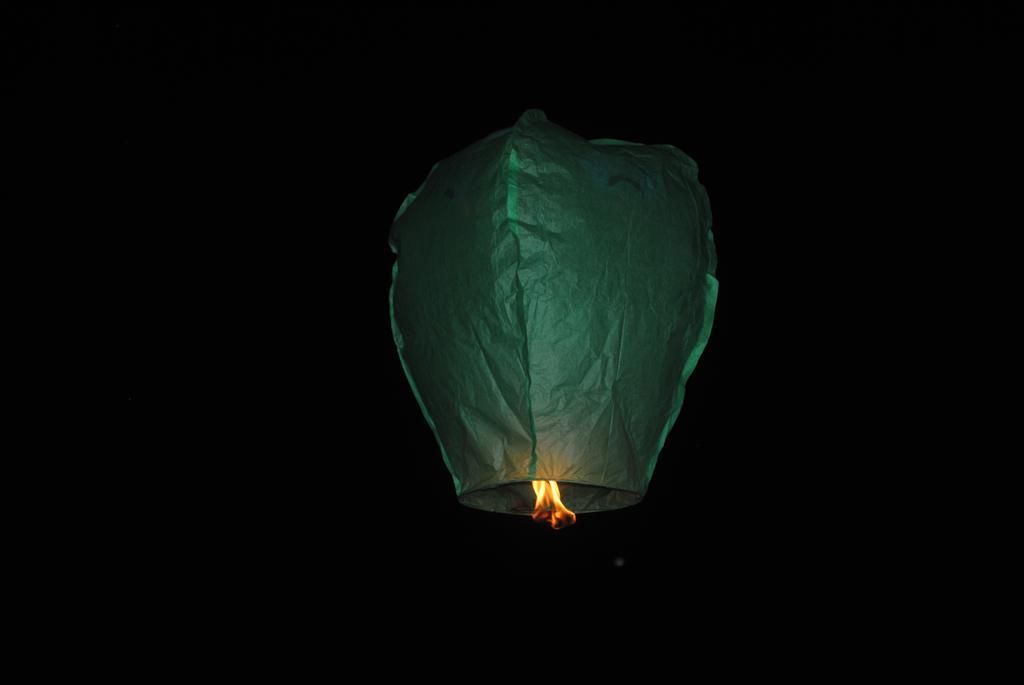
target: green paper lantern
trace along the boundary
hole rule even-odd
[[[644,145],[609,139],[586,140],[548,121],[542,111],[529,110],[511,128],[499,131],[436,164],[420,188],[400,205],[390,233],[390,247],[396,255],[390,298],[392,329],[403,368],[453,479],[460,503],[489,511],[530,514],[534,506],[533,480],[557,480],[566,506],[580,514],[633,505],[643,499],[665,440],[682,407],[685,385],[709,339],[716,299],[715,257],[709,203],[694,161],[672,145]]]

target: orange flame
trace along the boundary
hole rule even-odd
[[[576,515],[562,503],[557,482],[553,480],[534,480],[532,484],[536,497],[536,503],[532,517],[535,522],[548,521],[554,530],[560,529],[576,523]]]

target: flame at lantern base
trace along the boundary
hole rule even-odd
[[[557,482],[553,480],[533,480],[532,484],[536,497],[536,502],[532,517],[533,521],[549,523],[553,529],[557,530],[573,525],[576,521],[576,515],[562,503]]]

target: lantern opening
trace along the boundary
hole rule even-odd
[[[463,492],[459,495],[459,500],[464,506],[491,512],[532,516],[536,505],[536,495],[532,480],[503,482],[496,486],[483,487]],[[586,483],[558,480],[559,493],[564,506],[575,514],[600,512],[618,509],[634,505],[641,501],[644,493]]]

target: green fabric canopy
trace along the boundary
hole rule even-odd
[[[405,373],[452,475],[459,501],[474,508],[511,513],[531,513],[534,502],[532,479],[558,480],[565,505],[579,514],[633,505],[643,498],[666,438],[681,409],[685,385],[708,340],[716,301],[715,256],[709,203],[694,161],[672,145],[644,145],[608,139],[588,141],[548,121],[542,111],[529,110],[511,128],[499,131],[436,164],[421,187],[401,204],[390,233],[390,247],[396,254],[390,300],[393,335]]]

